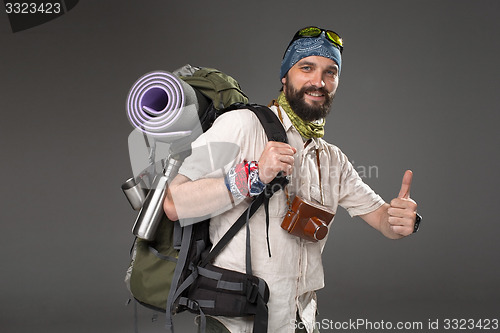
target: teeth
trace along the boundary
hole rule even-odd
[[[308,92],[308,94],[315,97],[320,97],[324,95],[319,93],[318,93]]]

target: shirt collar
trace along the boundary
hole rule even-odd
[[[282,121],[285,131],[287,132],[293,128],[293,125],[290,119],[287,114],[281,106],[279,106],[281,113]],[[306,146],[306,150],[312,149],[319,148],[319,138],[313,138],[315,137],[311,138],[311,142]],[[278,108],[276,105],[272,105],[270,108],[278,117]],[[303,142],[305,143],[307,140]]]
[[[293,126],[291,121],[286,113],[282,107],[281,106],[279,107],[281,112],[282,121],[285,131],[288,132],[292,126]],[[271,108],[274,113],[279,117],[278,114],[278,108],[276,105],[272,105]]]

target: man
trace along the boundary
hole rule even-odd
[[[399,196],[387,204],[362,181],[345,155],[336,147],[321,139],[324,133],[324,119],[328,113],[338,85],[341,68],[342,40],[335,32],[309,26],[297,32],[288,47],[282,61],[280,74],[283,90],[271,108],[280,118],[287,134],[288,143],[269,142],[259,121],[251,111],[241,110],[226,113],[217,119],[212,128],[194,142],[193,147],[206,145],[212,142],[228,142],[240,147],[235,160],[224,168],[224,173],[207,171],[197,156],[188,157],[170,185],[164,208],[170,219],[194,217],[217,213],[211,220],[210,235],[214,245],[248,206],[254,196],[281,171],[290,178],[289,186],[272,197],[269,207],[269,245],[267,239],[264,209],[261,207],[250,221],[252,272],[266,281],[270,289],[268,331],[273,332],[295,332],[298,323],[308,332],[315,332],[315,317],[317,306],[315,291],[325,286],[321,255],[326,239],[316,242],[311,242],[287,233],[280,225],[288,209],[288,203],[297,195],[335,212],[340,204],[353,216],[358,216],[390,239],[398,239],[412,234],[415,229],[417,204],[409,197],[412,174],[409,170],[405,173]],[[245,253],[246,231],[242,229],[216,258],[214,265],[245,273]],[[218,332],[252,332],[252,318],[238,318],[216,317],[206,323]]]

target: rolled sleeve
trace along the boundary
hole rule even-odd
[[[385,203],[383,199],[370,188],[370,186],[363,182],[356,170],[343,153],[340,153],[341,170],[339,192],[339,205],[347,210],[347,211],[351,217],[357,216],[369,213],[376,210]]]

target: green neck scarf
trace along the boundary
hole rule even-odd
[[[282,91],[277,100],[277,103],[281,106],[288,116],[294,126],[304,139],[310,139],[314,137],[319,138],[324,136],[324,131],[325,119],[320,120],[311,122],[307,122],[303,120],[293,111],[286,98]]]

